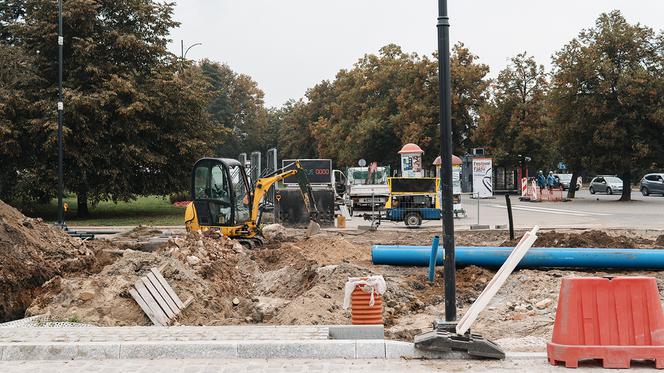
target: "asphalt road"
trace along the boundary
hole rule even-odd
[[[620,195],[591,194],[586,190],[577,191],[577,196],[574,200],[566,202],[520,202],[517,196],[511,196],[514,222],[516,228],[528,228],[538,225],[543,228],[585,228],[608,229],[647,229],[664,230],[664,197],[659,195],[645,197],[639,192],[632,192],[632,201],[626,202],[619,201]],[[467,211],[467,216],[455,219],[455,228],[460,229],[469,229],[471,225],[477,224],[494,226],[508,224],[506,202],[504,196],[500,195],[493,198],[477,200],[464,195],[462,199],[462,207]],[[354,228],[371,224],[360,217],[356,216],[346,223],[348,228]],[[382,222],[381,228],[390,228],[395,229],[406,228],[403,222]],[[421,228],[435,228],[440,227],[440,221],[425,221]],[[478,202],[479,204],[479,220],[478,217]]]

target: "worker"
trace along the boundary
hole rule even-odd
[[[539,169],[537,179],[537,184],[540,190],[540,194],[546,185],[546,180],[543,174],[543,171]]]
[[[546,183],[549,190],[550,191],[555,187],[556,181],[554,176],[553,175],[553,171],[550,171],[547,177]]]

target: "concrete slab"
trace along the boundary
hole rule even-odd
[[[374,358],[385,359],[386,355],[385,346],[385,340],[381,339],[376,340],[356,340],[356,358],[361,359]]]
[[[36,344],[22,343],[6,344],[2,346],[3,350],[2,357],[3,360],[88,360],[118,359],[120,352],[120,345],[117,343],[109,343],[105,342],[95,343],[74,344],[70,343],[58,343],[52,342],[50,343]]]
[[[378,339],[384,339],[384,325],[330,325],[326,328],[329,328],[329,336],[331,339],[344,340],[354,340],[369,339],[373,340]]]
[[[122,343],[120,348],[119,355],[119,359],[161,359],[166,358],[179,359],[188,358],[192,359],[225,358],[238,358],[238,342],[221,341],[187,342],[165,342],[161,343],[143,342],[130,342]]]
[[[356,354],[355,349],[356,342],[351,340],[329,340],[325,341],[315,340],[309,341],[256,341],[238,342],[238,358],[260,358],[264,359],[277,358],[299,358],[322,359],[339,358],[354,359]]]
[[[387,359],[397,359],[404,358],[408,359],[417,358],[440,359],[468,359],[468,354],[461,352],[454,351],[446,353],[427,351],[416,349],[414,343],[398,341],[385,341],[385,350]]]

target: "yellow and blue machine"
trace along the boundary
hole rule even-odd
[[[385,205],[385,213],[386,220],[395,221],[403,221],[409,227],[419,227],[423,220],[441,220],[440,179],[436,178],[416,178],[394,177],[388,179],[389,198]]]

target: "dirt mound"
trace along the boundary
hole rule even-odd
[[[553,231],[549,232],[539,232],[537,241],[535,243],[535,247],[567,247],[590,248],[598,247],[599,248],[627,248],[654,247],[655,243],[651,240],[637,237],[629,237],[622,235],[610,235],[603,231],[591,230],[578,233],[565,233]],[[506,241],[500,246],[515,246],[518,242],[520,238],[513,241]]]
[[[307,259],[315,261],[321,265],[336,264],[343,262],[370,262],[371,258],[370,247],[364,247],[353,244],[346,240],[344,237],[332,234],[319,234],[291,245],[297,250],[302,253]]]
[[[196,325],[232,324],[245,321],[246,308],[232,303],[233,298],[246,299],[253,290],[253,265],[247,265],[246,252],[237,242],[225,238],[217,239],[207,238],[195,233],[190,233],[186,237],[173,239],[160,251],[153,253],[125,250],[120,258],[97,274],[55,278],[43,287],[47,291],[34,301],[28,310],[29,315],[48,313],[53,319],[68,320],[78,320],[98,325],[151,325],[149,320],[128,293],[131,286],[152,268],[167,265],[162,273],[182,300],[192,296],[195,300],[183,313],[179,320],[181,324]]]
[[[659,235],[661,236],[658,236],[655,242],[656,245],[664,248],[664,235]]]
[[[34,298],[41,292],[40,287],[51,278],[66,273],[91,273],[97,271],[106,263],[99,248],[104,244],[97,245],[74,238],[38,219],[28,218],[12,207],[0,201],[0,292],[3,296],[0,302],[0,322],[22,317],[25,310]]]

